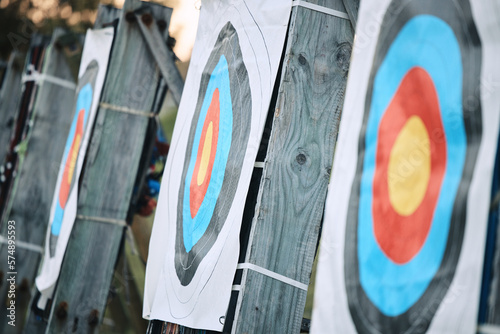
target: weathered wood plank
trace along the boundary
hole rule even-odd
[[[343,0],[343,3],[346,9],[348,15],[351,21],[353,29],[355,29],[357,21],[358,12],[359,8],[360,0]]]
[[[63,154],[65,140],[68,134],[73,114],[72,108],[74,96],[74,89],[60,86],[48,81],[40,81],[33,111],[30,121],[31,126],[27,136],[22,146],[26,149],[26,153],[20,153],[18,173],[6,213],[7,220],[15,220],[17,246],[15,254],[16,260],[17,282],[27,293],[16,296],[16,327],[7,326],[8,319],[5,308],[0,308],[0,326],[2,333],[20,332],[23,328],[23,322],[29,302],[29,291],[34,282],[41,256],[40,252],[34,249],[42,247],[45,239],[45,230],[48,223],[52,198],[57,179],[59,164]],[[75,79],[72,75],[64,50],[64,46],[58,43],[62,37],[67,37],[67,33],[62,30],[56,30],[53,35],[52,41],[45,55],[42,73],[66,80],[74,83]],[[0,290],[0,300],[6,301],[7,285],[1,285]],[[1,259],[7,259],[7,245],[1,244],[0,249]],[[8,272],[6,260],[1,263],[3,272]],[[6,225],[4,220],[2,235],[6,236]],[[31,249],[21,246],[19,242],[27,243]]]
[[[99,4],[96,19],[94,23],[94,29],[100,29],[106,27],[111,24],[113,24],[113,20],[114,21],[119,18],[121,14],[121,10],[110,5]]]
[[[21,79],[25,55],[23,55],[17,52],[13,52],[10,57],[7,66],[0,93],[0,163],[3,163],[8,150],[11,137],[14,120],[19,109],[19,105],[22,91],[22,86]]]
[[[146,14],[137,13],[136,15],[139,26],[148,46],[154,57],[162,74],[163,78],[167,81],[172,96],[177,105],[179,105],[184,85],[183,80],[173,60],[175,60],[175,56],[172,50],[167,47],[163,41],[159,30],[157,26],[153,21],[151,17]]]
[[[309,283],[332,165],[333,155],[341,113],[353,39],[353,31],[350,21],[301,7],[294,7],[292,15],[277,104],[274,114],[273,126],[262,177],[245,262],[256,265],[305,284]],[[299,333],[306,297],[305,291],[248,269],[244,269],[232,333]],[[344,12],[345,8],[341,0],[315,1],[316,4]]]
[[[59,333],[71,330],[81,333],[97,332],[97,324],[101,322],[115,265],[122,240],[124,228],[120,225],[99,222],[90,217],[99,217],[125,222],[129,213],[129,208],[143,150],[146,145],[145,138],[151,118],[118,111],[108,107],[100,107],[89,146],[82,176],[79,195],[78,214],[67,249],[54,299],[47,330],[48,333]],[[161,20],[166,23],[162,33],[166,45],[168,37],[168,24],[172,10],[158,5],[131,0],[126,0],[121,18],[120,18],[101,100],[108,104],[144,112],[157,112],[163,97],[163,86],[154,58],[146,45],[135,16],[135,12],[150,13],[157,23]]]
[[[3,162],[4,169],[0,171],[0,224],[5,221],[6,209],[8,200],[11,193],[14,176],[14,170],[16,169],[18,160],[18,154],[16,150],[17,145],[26,137],[26,132],[28,120],[31,114],[38,86],[32,81],[27,81],[23,83],[21,100],[17,114],[16,114],[9,145],[7,153]],[[23,74],[31,74],[31,67],[40,72],[41,68],[46,46],[50,43],[50,39],[46,36],[35,34],[32,37],[23,72]]]

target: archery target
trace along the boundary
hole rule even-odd
[[[49,249],[50,251],[50,257],[54,257],[56,249],[58,237],[61,230],[66,204],[69,196],[75,184],[75,171],[80,149],[87,125],[92,104],[95,82],[98,70],[98,64],[94,59],[88,66],[84,74],[80,80],[80,88],[77,93],[75,116],[72,122],[65,148],[63,158],[63,171],[62,178],[57,189],[57,199],[53,219],[50,226],[51,232]]]
[[[420,332],[428,328],[437,309],[452,281],[459,256],[464,232],[468,190],[475,164],[482,131],[481,107],[479,100],[470,100],[479,85],[481,62],[480,42],[468,1],[443,1],[436,5],[434,1],[392,1],[383,19],[367,89],[364,118],[359,141],[357,172],[352,186],[347,220],[344,256],[344,264],[347,298],[353,321],[359,333]]]
[[[199,265],[214,243],[225,222],[236,191],[244,158],[250,132],[252,106],[249,79],[239,45],[238,34],[229,21],[220,32],[212,52],[203,71],[195,112],[191,124],[178,198],[177,217],[177,232],[175,248],[175,267],[178,278],[184,287],[190,283]]]
[[[79,192],[78,186],[83,167],[85,156],[95,119],[104,82],[114,35],[114,27],[87,31],[78,74],[78,85],[75,90],[75,98],[72,107],[68,112],[73,112],[74,116],[67,135],[65,147],[59,166],[57,181],[53,195],[49,220],[45,237],[45,241],[43,262],[39,273],[36,279],[36,286],[42,295],[35,306],[41,309],[46,309],[48,300],[52,299],[54,290],[60,274],[60,270],[74,222],[77,215],[77,207]]]
[[[151,236],[146,276],[143,317],[168,321],[192,328],[222,331],[224,318],[228,305],[239,252],[239,233],[246,198],[279,67],[292,3],[286,0],[270,1],[216,1],[208,0],[202,7],[191,60],[173,133],[172,142],[166,164]]]

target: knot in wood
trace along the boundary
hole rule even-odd
[[[302,55],[304,54],[300,54],[298,60],[301,65],[305,65],[307,62],[306,58]]]
[[[166,21],[164,20],[158,20],[157,23],[158,27],[160,31],[164,31],[166,29],[167,25]]]
[[[351,45],[348,43],[342,43],[337,49],[336,53],[335,58],[336,63],[339,69],[344,72],[347,72],[349,68],[351,53]]]
[[[23,292],[28,291],[30,286],[29,282],[27,278],[23,278],[19,286],[19,291]]]
[[[146,13],[141,16],[142,23],[143,22],[146,26],[150,27],[151,23],[153,22],[153,18],[151,14],[147,13]]]
[[[67,316],[68,307],[68,303],[64,301],[60,302],[56,311],[56,317],[61,320],[66,318]]]
[[[125,20],[130,23],[132,23],[136,21],[136,17],[133,11],[130,11],[125,14]]]
[[[167,41],[167,46],[172,49],[175,45],[176,43],[176,39],[170,36],[168,36]],[[175,59],[175,54],[174,57]]]
[[[301,153],[296,156],[296,160],[299,165],[301,165],[305,164],[305,163],[307,159],[307,157],[303,154]]]
[[[77,332],[78,327],[78,323],[79,319],[77,317],[75,318],[74,319],[72,328],[72,332],[74,333]]]
[[[90,312],[90,313],[87,320],[89,325],[92,326],[96,326],[98,323],[99,318],[99,314],[98,310],[94,309]]]

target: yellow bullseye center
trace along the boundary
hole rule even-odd
[[[80,147],[81,135],[77,134],[74,141],[74,144],[69,163],[68,177],[67,181],[70,185],[72,180],[78,154],[79,148]]]
[[[428,133],[424,124],[420,117],[416,116],[411,116],[405,124],[396,139],[390,155],[388,169],[388,185],[390,202],[396,212],[403,216],[408,216],[415,212],[421,203],[425,195],[429,181],[431,168],[430,142]]]
[[[212,146],[213,126],[213,122],[210,122],[207,129],[205,136],[200,164],[199,170],[197,176],[197,185],[200,186],[205,179],[208,167],[210,156]]]

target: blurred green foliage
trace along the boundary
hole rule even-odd
[[[41,0],[0,0],[0,59],[5,60],[14,49],[21,51],[28,50],[30,36],[35,32],[50,35],[55,27],[60,27],[77,32],[83,32],[88,28],[92,26],[94,15],[89,15],[96,12],[100,0],[55,0],[51,1]],[[101,2],[108,3],[113,1],[103,1]]]

